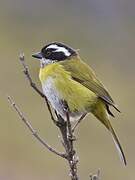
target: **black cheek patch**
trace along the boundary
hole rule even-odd
[[[48,58],[48,59],[56,61],[62,61],[66,59],[68,57],[66,56],[65,55],[63,52],[53,52]]]

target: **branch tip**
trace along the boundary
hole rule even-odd
[[[100,175],[100,170],[99,168],[96,174],[90,174],[89,178],[90,176],[90,180],[101,180]]]
[[[19,58],[21,61],[24,61],[24,53],[20,53]]]

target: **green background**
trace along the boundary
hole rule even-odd
[[[98,76],[107,88],[122,112],[121,114],[115,113],[116,118],[111,121],[121,141],[127,158],[128,164],[126,169],[121,163],[113,143],[111,137],[102,125],[91,115],[86,118],[77,131],[77,140],[75,144],[79,158],[78,170],[81,179],[89,179],[89,174],[96,171],[100,167],[103,180],[134,180],[135,174],[135,115],[134,117],[135,90],[135,1],[131,0],[83,0],[38,0],[1,0],[0,3],[0,125],[0,180],[46,180],[57,180],[69,179],[68,175],[68,167],[65,161],[44,149],[32,136],[9,105],[7,101],[7,94],[13,96],[16,102],[42,136],[52,145],[60,150],[62,150],[59,138],[58,137],[59,133],[57,129],[51,121],[46,107],[43,100],[30,88],[22,72],[22,68],[18,59],[20,52],[24,52],[26,60],[30,68],[33,79],[40,88],[41,86],[38,78],[39,62],[32,58],[31,54],[40,50],[43,45],[52,41],[60,41],[80,50],[81,57],[90,65],[94,68]]]

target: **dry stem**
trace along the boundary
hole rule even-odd
[[[24,115],[22,112],[11,97],[9,96],[8,95],[8,100],[11,105],[17,113],[18,114],[20,118],[28,128],[36,139],[45,147],[50,151],[61,157],[66,158],[66,155],[63,153],[61,153],[57,151],[49,145],[48,145],[44,139],[40,137],[40,136],[37,131],[33,128],[31,124],[28,120]]]
[[[96,174],[91,174],[90,176],[90,180],[101,180],[100,175],[100,170],[99,168]]]

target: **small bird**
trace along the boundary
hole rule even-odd
[[[85,117],[85,115],[91,112],[108,130],[112,136],[118,151],[121,159],[126,166],[126,159],[118,138],[109,120],[109,116],[114,116],[112,112],[110,111],[109,107],[111,106],[115,108],[119,112],[120,112],[106,89],[96,75],[92,68],[82,61],[79,55],[78,51],[62,43],[58,42],[53,42],[46,45],[42,48],[40,52],[32,55],[35,59],[36,58],[40,60],[40,67],[39,78],[41,82],[44,95],[46,96],[51,105],[60,116],[66,121],[67,110],[68,110],[69,118],[72,119],[77,120],[81,118]]]

